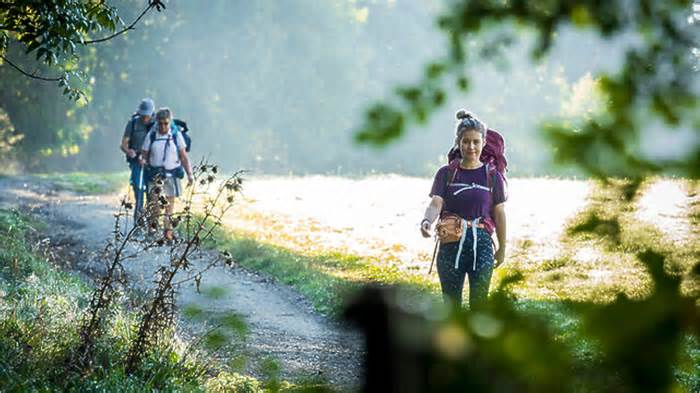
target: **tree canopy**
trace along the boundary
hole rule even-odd
[[[166,6],[159,0],[151,0],[141,14],[134,22],[118,31],[117,28],[125,24],[119,16],[117,8],[103,0],[52,0],[48,1],[26,0],[0,1],[0,58],[24,76],[45,81],[57,82],[63,89],[63,94],[77,101],[83,94],[78,83],[84,79],[76,64],[79,60],[79,47],[107,41],[131,29],[150,9],[155,8],[159,11]],[[32,71],[26,70],[7,56],[8,47],[13,44],[18,44],[26,55],[34,55],[36,63]],[[57,67],[61,73],[56,76],[46,76],[38,70],[36,66]],[[91,38],[97,34],[106,34],[98,38]]]
[[[697,137],[698,124],[697,43],[697,20],[687,0],[666,1],[642,0],[634,2],[621,0],[601,1],[556,0],[540,2],[521,0],[457,0],[449,2],[436,23],[449,42],[446,54],[426,66],[423,79],[419,83],[398,88],[392,101],[374,104],[367,112],[364,124],[355,136],[358,141],[382,145],[398,139],[412,122],[425,123],[431,114],[444,104],[452,85],[467,91],[473,78],[471,63],[497,58],[517,41],[522,30],[533,31],[538,39],[530,55],[537,61],[545,58],[565,27],[592,31],[607,39],[623,37],[627,40],[624,63],[619,70],[599,75],[604,108],[598,115],[577,123],[556,120],[542,123],[542,130],[555,146],[556,159],[562,163],[573,164],[596,176],[621,175],[638,178],[655,173],[679,173],[696,179],[700,174],[700,141]],[[685,156],[662,159],[645,156],[638,148],[643,128],[660,120],[665,128],[688,127],[694,130],[695,135]],[[482,43],[477,50],[466,46],[469,39],[478,36]]]
[[[695,23],[689,24],[690,6],[684,2],[615,2],[609,3],[552,1],[534,4],[524,2],[454,1],[443,4],[333,1],[321,4],[302,1],[282,4],[266,1],[250,4],[213,1],[203,8],[191,3],[172,3],[162,16],[145,15],[136,32],[96,45],[88,44],[129,29],[120,19],[137,22],[154,3],[142,7],[129,0],[76,2],[87,21],[87,3],[95,6],[92,26],[84,20],[73,25],[94,28],[76,35],[74,45],[40,53],[41,45],[26,55],[35,33],[27,34],[22,44],[13,33],[2,30],[8,38],[1,55],[29,74],[63,77],[62,88],[21,77],[6,61],[0,67],[0,114],[9,120],[0,135],[12,135],[18,155],[27,167],[116,169],[121,162],[113,144],[140,98],[149,95],[187,119],[198,134],[196,151],[209,152],[227,166],[279,173],[366,173],[378,170],[428,176],[445,158],[453,121],[449,113],[464,105],[506,135],[510,167],[514,175],[575,173],[568,169],[552,169],[549,165],[550,150],[563,162],[596,174],[634,175],[663,172],[692,175],[698,143],[694,117],[695,94],[693,46]],[[660,150],[683,150],[684,154],[669,154],[662,161],[646,156],[653,138],[646,138],[644,128],[654,128],[660,135],[692,134],[687,143],[675,143]],[[405,137],[380,152],[352,146],[352,134],[369,99],[390,97],[371,109],[356,139],[381,145],[399,134]],[[40,8],[67,2],[18,2],[3,6],[4,16],[24,3]],[[87,99],[74,103],[62,102],[59,95],[73,91]],[[425,61],[429,62],[418,84],[405,83],[416,79]],[[605,64],[604,73],[595,73],[596,64]],[[389,86],[403,84],[392,97]],[[405,132],[420,125],[424,132]],[[438,32],[430,25],[436,14]],[[57,7],[58,14],[72,7]],[[537,124],[546,131],[536,134]]]

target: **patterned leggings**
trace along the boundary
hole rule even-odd
[[[477,231],[477,248],[476,269],[473,269],[473,240],[471,229],[467,231],[459,261],[458,269],[455,269],[455,259],[459,246],[459,242],[440,244],[437,260],[437,268],[444,300],[453,304],[462,305],[462,294],[466,274],[469,280],[469,303],[471,308],[477,308],[486,302],[494,264],[494,256],[492,240],[488,232],[480,228]]]

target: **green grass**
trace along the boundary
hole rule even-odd
[[[253,378],[206,367],[204,362],[195,354],[184,361],[182,347],[166,334],[156,348],[146,356],[139,369],[132,375],[126,375],[123,364],[130,338],[134,336],[137,320],[136,314],[115,305],[103,336],[96,343],[94,362],[88,373],[78,373],[67,370],[66,364],[71,352],[78,343],[78,327],[93,289],[76,276],[60,270],[34,252],[26,235],[33,221],[15,211],[0,210],[0,242],[4,245],[0,250],[0,363],[0,385],[3,391],[63,391],[108,392],[182,391],[232,391],[255,392],[264,383]],[[215,319],[235,334],[246,335],[247,328],[237,315],[218,315]]]
[[[245,234],[222,230],[217,233],[217,247],[228,250],[240,266],[266,274],[278,281],[293,287],[311,301],[317,311],[330,316],[336,316],[341,312],[345,299],[367,282],[404,285],[424,293],[436,294],[439,289],[436,283],[430,281],[424,276],[402,272],[394,266],[381,261],[332,251],[315,253],[311,255],[301,255],[290,250],[275,245],[262,243],[252,239]]]
[[[38,178],[50,182],[60,190],[64,190],[84,194],[105,194],[119,191],[128,186],[129,178],[129,172],[126,171],[122,172],[94,173],[79,172],[39,174],[33,175]]]
[[[610,184],[596,183],[588,201],[587,207],[568,222],[565,234],[561,240],[562,251],[557,258],[541,261],[526,259],[510,264],[509,269],[517,269],[523,279],[513,288],[519,298],[524,299],[519,305],[523,309],[548,319],[558,340],[565,342],[575,356],[580,360],[600,361],[597,346],[580,331],[580,320],[566,302],[586,302],[605,304],[613,300],[621,293],[638,300],[646,298],[653,290],[647,269],[638,258],[638,254],[650,249],[666,256],[664,268],[667,273],[680,277],[682,281],[681,288],[684,294],[696,298],[700,292],[700,281],[690,271],[700,259],[700,242],[695,241],[683,246],[675,244],[654,226],[640,221],[635,216],[636,198],[626,202],[624,195],[630,184],[625,180],[612,180]],[[700,345],[696,337],[687,336],[683,344],[685,354],[675,368],[675,378],[689,391],[700,391]],[[696,203],[688,213],[691,219],[697,240],[697,219],[700,215],[700,207]],[[700,183],[687,181],[686,185],[689,195],[696,195]],[[596,254],[595,260],[582,260],[579,256],[582,249]],[[595,279],[591,272],[608,272],[603,279]],[[655,179],[651,179],[641,186],[642,191]],[[544,293],[540,288],[548,288]]]
[[[577,311],[570,304],[583,303],[608,304],[622,292],[633,299],[644,299],[652,290],[650,276],[636,254],[646,250],[653,250],[667,256],[665,270],[682,277],[684,293],[695,296],[700,287],[690,270],[700,254],[700,242],[692,242],[686,247],[678,247],[651,225],[640,222],[634,215],[634,200],[626,204],[623,197],[629,188],[626,181],[614,180],[609,185],[595,184],[586,208],[570,220],[561,242],[563,251],[553,258],[538,260],[527,257],[534,245],[527,239],[518,243],[508,263],[494,274],[493,287],[497,286],[509,277],[518,275],[521,279],[507,288],[517,297],[516,307],[527,314],[536,316],[546,321],[557,341],[562,342],[581,364],[601,362],[598,344],[585,337]],[[366,283],[401,284],[438,299],[439,286],[422,276],[397,269],[393,263],[310,247],[311,251],[303,253],[258,240],[255,232],[218,231],[218,246],[230,251],[240,266],[261,272],[295,288],[312,302],[318,311],[331,315],[337,315],[349,293]],[[691,391],[700,389],[700,347],[696,338],[689,337],[684,343],[686,355],[675,370],[676,379]],[[700,206],[695,204],[689,213],[695,229],[700,219]],[[698,182],[688,182],[689,195],[698,192]],[[595,255],[592,261],[581,260],[583,251],[589,251]]]
[[[683,292],[693,296],[700,293],[700,282],[689,273],[693,264],[700,259],[700,242],[691,242],[682,247],[675,244],[667,236],[652,225],[641,221],[635,215],[636,200],[625,202],[623,195],[627,186],[626,181],[614,180],[609,184],[595,183],[586,207],[568,221],[564,235],[559,241],[561,250],[555,257],[544,259],[536,258],[537,253],[528,248],[521,248],[519,244],[510,252],[515,255],[505,267],[506,271],[517,272],[524,277],[514,290],[519,298],[535,300],[557,299],[562,300],[608,303],[621,293],[636,299],[644,298],[652,290],[650,278],[645,267],[637,258],[637,254],[646,250],[652,250],[667,256],[665,269],[683,278]],[[700,209],[696,206],[688,215],[698,214]],[[694,187],[692,182],[687,187]]]

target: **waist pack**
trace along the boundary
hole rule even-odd
[[[441,244],[459,242],[464,232],[464,224],[470,229],[473,225],[471,221],[466,221],[459,216],[453,213],[444,213],[440,218],[436,226],[436,234]],[[478,228],[485,228],[484,224],[480,222],[475,226]]]
[[[463,223],[462,218],[454,214],[448,213],[441,217],[436,225],[436,233],[439,240],[442,244],[457,242],[461,237],[463,230]]]
[[[180,166],[170,170],[167,170],[163,167],[158,167],[147,165],[144,168],[144,180],[148,183],[152,182],[156,177],[166,178],[167,177],[175,177],[179,179],[183,179],[185,175],[184,167]]]

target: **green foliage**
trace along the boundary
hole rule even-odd
[[[419,274],[409,274],[389,265],[385,262],[337,252],[322,252],[317,255],[301,255],[285,248],[258,242],[239,233],[219,232],[217,236],[221,246],[230,252],[238,265],[267,274],[279,281],[293,287],[312,302],[316,310],[326,315],[337,316],[342,309],[345,298],[368,282],[379,282],[389,284],[404,284],[414,287],[423,292],[436,291],[437,286]]]
[[[683,353],[681,345],[687,335],[697,335],[700,310],[696,304],[698,298],[682,295],[680,289],[681,280],[664,272],[662,255],[647,250],[637,256],[647,268],[655,285],[651,294],[644,299],[632,300],[623,296],[608,304],[578,303],[571,302],[533,312],[532,303],[524,309],[505,291],[496,291],[486,306],[477,310],[454,309],[447,313],[404,307],[401,295],[384,295],[389,308],[385,316],[394,328],[388,331],[390,337],[382,336],[386,329],[372,330],[373,322],[364,327],[375,340],[395,340],[391,348],[400,360],[393,365],[396,375],[384,378],[392,386],[412,385],[417,391],[447,392],[462,391],[499,392],[644,392],[697,390],[699,380],[681,380],[674,375],[683,374],[676,371]],[[551,319],[562,321],[561,308],[574,317],[556,327],[564,332],[564,337],[551,330]],[[569,345],[572,338],[585,344],[577,348]],[[374,322],[372,309],[367,309],[366,319]],[[368,357],[380,357],[370,345]],[[688,346],[696,350],[697,344]]]
[[[282,382],[280,378],[281,368],[280,362],[272,357],[267,357],[260,363],[260,371],[263,376],[265,381],[263,385],[265,389],[269,391],[274,392],[280,391],[282,386]]]
[[[258,380],[250,377],[241,375],[237,373],[221,372],[216,377],[209,380],[205,385],[206,391],[213,393],[222,393],[226,392],[241,393],[260,393],[265,392]]]
[[[150,10],[163,8],[163,4],[156,0],[149,1],[147,6],[131,25],[126,26],[117,13],[117,8],[113,3],[100,0],[71,0],[37,1],[23,0],[9,2],[0,7],[0,105],[7,113],[15,136],[24,138],[18,145],[21,154],[17,155],[25,166],[34,169],[46,164],[45,160],[58,158],[59,162],[76,155],[95,127],[88,118],[84,107],[89,99],[96,80],[89,76],[97,67],[96,49],[89,44],[107,41],[129,30]],[[133,3],[125,2],[121,8],[132,9]],[[65,100],[60,97],[65,95],[70,100]]]
[[[33,388],[42,389],[61,379],[61,365],[67,350],[75,343],[77,336],[72,328],[72,320],[80,314],[78,304],[87,301],[87,287],[77,279],[47,265],[45,261],[37,259],[27,243],[26,232],[31,228],[27,219],[15,211],[0,210],[0,241],[4,245],[0,255],[3,265],[0,271],[0,289],[2,293],[0,300],[0,351],[2,358],[0,365],[0,386],[9,391],[19,391]]]
[[[57,82],[63,93],[73,100],[77,100],[82,96],[82,92],[74,87],[73,79],[82,79],[81,71],[72,69],[72,62],[79,57],[79,46],[86,44],[86,37],[93,33],[98,33],[105,30],[114,31],[119,23],[123,23],[117,14],[117,9],[103,1],[62,0],[58,1],[43,1],[39,2],[26,0],[7,3],[0,7],[0,55],[7,63],[6,50],[14,41],[20,45],[25,54],[33,56],[35,61],[48,67],[57,65],[63,70],[62,75],[54,78],[40,77],[43,79]],[[29,77],[36,77],[36,75],[24,73]]]
[[[586,310],[584,314],[584,326],[590,336],[598,340],[605,352],[603,369],[616,371],[629,391],[660,391],[667,390],[676,384],[673,377],[673,366],[678,361],[680,345],[685,334],[700,334],[700,309],[696,306],[697,299],[683,296],[680,290],[681,279],[670,275],[664,271],[664,257],[652,251],[645,251],[637,256],[646,265],[654,283],[654,291],[652,295],[642,300],[630,300],[623,295],[610,304]],[[628,326],[624,329],[614,329],[613,326]]]
[[[249,331],[248,326],[242,316],[232,312],[230,312],[218,317],[216,321],[220,323],[222,327],[230,330],[238,334],[239,336],[244,337]]]
[[[90,35],[105,32],[114,33],[119,25],[125,25],[117,13],[117,8],[102,0],[64,0],[42,1],[21,0],[3,4],[0,8],[0,59],[26,77],[45,81],[56,82],[65,95],[75,101],[85,97],[83,91],[75,86],[75,80],[84,81],[84,74],[76,65],[80,59],[81,54],[80,50],[84,45],[107,41],[131,29],[145,13],[155,7],[158,11],[166,7],[158,0],[150,0],[147,7],[131,25],[114,34],[96,39],[89,39]],[[7,58],[6,51],[9,46],[16,43],[26,55],[30,55],[34,57],[31,61],[47,67],[58,66],[61,70],[61,75],[56,77],[37,76],[37,71],[29,72]]]
[[[448,97],[450,86],[446,78],[453,72],[436,61],[421,71],[423,60],[438,55],[441,39],[430,24],[438,6],[423,2],[398,3],[386,1],[354,3],[343,0],[324,2],[297,0],[281,4],[271,1],[240,3],[217,0],[202,8],[195,2],[183,2],[168,8],[166,14],[149,14],[134,32],[101,44],[82,48],[79,68],[90,75],[83,87],[90,104],[64,102],[55,86],[15,77],[18,73],[6,65],[0,66],[0,106],[5,107],[16,134],[25,136],[15,149],[17,158],[33,170],[75,170],[108,171],[124,167],[123,156],[116,147],[129,116],[143,96],[152,96],[158,105],[168,105],[191,126],[195,142],[194,155],[210,154],[226,168],[247,168],[257,172],[361,175],[377,172],[395,172],[423,176],[432,175],[449,147],[452,123],[450,114],[432,122],[429,111],[417,110],[415,114],[425,113],[426,133],[412,133],[390,149],[376,151],[353,145],[353,131],[368,97],[383,96],[396,89],[400,102],[414,100],[429,109]],[[557,113],[570,94],[568,86],[580,77],[579,70],[596,65],[584,56],[569,52],[535,68],[518,61],[534,35],[528,30],[518,30],[519,42],[499,33],[468,41],[469,52],[489,55],[496,65],[475,61],[472,65],[477,78],[456,77],[458,82],[470,84],[472,96],[450,95],[449,107],[464,101],[494,127],[506,133],[511,174],[552,174],[548,155],[527,146],[544,143],[533,127],[548,113]],[[411,113],[403,117],[381,117],[393,132],[411,127],[416,117]],[[135,19],[138,11],[131,0],[111,1],[125,20]],[[413,80],[418,75],[431,89],[423,93],[409,87],[390,89],[394,83]],[[569,47],[598,48],[598,42],[590,37],[574,37],[561,44]],[[32,69],[32,59],[23,59],[18,45],[11,45],[21,66]],[[506,58],[517,63],[506,73],[498,72]],[[357,10],[368,13],[365,19],[357,17]],[[443,77],[444,82],[429,82],[432,77]],[[572,174],[570,169],[561,169],[555,174]],[[176,58],[177,66],[161,67]],[[612,50],[605,58],[614,62]]]
[[[71,172],[70,173],[36,174],[37,178],[51,182],[53,186],[60,190],[65,190],[77,193],[86,194],[106,194],[115,192],[128,185],[129,173],[125,172],[99,173]]]
[[[186,318],[192,321],[207,323],[207,326],[214,326],[202,336],[202,341],[206,349],[215,352],[230,344],[245,341],[249,332],[249,328],[243,316],[233,312],[218,313],[205,311],[196,305],[189,304],[182,308],[182,315]]]
[[[0,162],[7,166],[12,158],[11,153],[14,147],[22,138],[22,136],[17,134],[12,123],[11,123],[7,114],[1,107],[0,110],[0,152],[4,158]]]
[[[400,137],[409,120],[421,123],[444,101],[444,92],[436,87],[453,77],[452,84],[463,88],[468,77],[463,74],[463,66],[484,59],[485,53],[466,49],[465,40],[476,35],[485,36],[500,28],[514,24],[535,32],[538,39],[532,51],[532,57],[539,61],[549,52],[557,39],[559,30],[568,25],[596,32],[607,38],[625,36],[634,37],[635,43],[626,47],[626,61],[618,72],[602,75],[600,88],[607,100],[605,112],[579,125],[546,122],[543,131],[555,146],[555,158],[560,162],[575,165],[598,177],[624,175],[638,178],[652,173],[675,172],[694,178],[699,177],[700,144],[694,143],[688,156],[662,160],[644,156],[635,147],[645,126],[653,119],[661,119],[668,127],[685,126],[697,130],[697,92],[695,88],[695,58],[689,54],[697,43],[693,23],[688,23],[683,15],[690,16],[690,4],[684,1],[664,2],[644,0],[632,4],[625,1],[574,1],[562,0],[545,2],[480,0],[452,1],[437,23],[449,42],[448,55],[441,61],[428,65],[425,79],[413,86],[403,87],[398,90],[398,102],[392,104],[380,103],[368,109],[364,124],[356,134],[357,140],[383,145]],[[504,42],[515,42],[516,32],[503,30]],[[430,72],[437,69],[448,72]],[[434,100],[424,98],[440,96]]]
[[[584,221],[569,229],[571,234],[582,233],[593,233],[601,237],[607,237],[616,243],[621,243],[619,238],[621,229],[618,221],[614,219],[601,219],[597,214],[590,214]]]
[[[456,322],[447,331],[454,335],[454,327],[467,326],[470,352],[481,353],[483,345],[491,348],[494,358],[485,362],[519,383],[529,384],[531,375],[539,373],[555,373],[550,382],[570,384],[572,391],[622,391],[641,382],[634,366],[648,372],[648,364],[619,364],[619,360],[608,360],[618,350],[606,344],[610,337],[628,336],[630,340],[642,340],[635,327],[655,329],[668,318],[681,318],[681,312],[688,318],[676,331],[646,331],[642,334],[664,334],[663,343],[673,349],[674,354],[660,354],[666,361],[657,372],[660,381],[694,392],[700,381],[695,375],[700,363],[697,340],[692,331],[696,311],[687,306],[699,295],[700,276],[691,272],[698,255],[698,244],[679,248],[652,226],[639,222],[633,203],[647,184],[621,179],[607,179],[593,184],[587,207],[568,222],[561,240],[561,254],[547,260],[531,259],[515,250],[506,265],[495,272],[495,283],[504,293],[503,303],[494,308],[503,328],[521,323],[540,333],[532,339],[535,347],[549,348],[527,373],[513,375],[529,358],[519,354],[520,345],[499,343],[474,339],[470,322]],[[388,263],[321,252],[314,256],[302,255],[246,238],[244,234],[233,234],[224,245],[240,265],[271,275],[276,279],[294,286],[324,312],[336,315],[341,295],[356,289],[362,284],[379,282],[383,284],[402,283],[438,298],[439,288],[404,270],[393,271],[387,268]],[[660,280],[673,282],[673,290],[657,293],[646,265],[657,263],[660,255],[664,255],[666,272]],[[597,251],[596,261],[581,261],[576,253],[591,248]],[[526,254],[537,254],[537,246],[525,239],[520,244]],[[633,357],[641,344],[628,344],[624,356]],[[464,363],[451,364],[453,375],[461,374]],[[418,311],[420,302],[410,302],[403,296],[402,310],[408,304]],[[567,367],[539,370],[548,365],[559,364],[562,358]],[[610,272],[599,280],[592,274],[602,269]],[[667,301],[686,306],[658,308]],[[697,182],[688,182],[689,194],[696,192]],[[463,361],[474,365],[482,360],[471,357]],[[415,341],[422,335],[412,332],[405,335]],[[536,389],[557,390],[542,382]],[[524,330],[522,339],[527,342],[530,330]],[[697,217],[697,203],[689,215]],[[530,343],[522,345],[524,352],[529,353]],[[673,381],[666,380],[670,371]],[[450,377],[440,374],[437,379]],[[618,312],[621,318],[611,317]]]
[[[203,289],[202,294],[203,292],[203,295],[211,299],[216,300],[222,299],[226,294],[227,292],[225,288],[221,287],[214,286],[210,286]]]
[[[163,335],[159,343],[143,360],[139,368],[131,375],[126,374],[123,360],[127,353],[130,340],[136,333],[137,320],[136,315],[118,308],[112,315],[108,329],[97,343],[95,357],[88,373],[82,374],[69,371],[66,366],[67,359],[78,343],[78,324],[90,297],[91,289],[76,276],[60,271],[34,253],[26,235],[35,225],[24,216],[14,211],[0,210],[0,260],[4,262],[0,268],[0,385],[3,391],[12,392],[36,391],[127,392],[160,391],[201,391],[207,388],[229,389],[240,384],[241,389],[255,389],[261,384],[255,379],[236,375],[236,383],[224,373],[210,381],[203,376],[206,370],[201,360],[194,356],[183,359],[183,353],[169,335]],[[222,315],[221,319],[225,326],[236,332],[245,331],[240,322],[230,315]],[[257,390],[234,390],[244,392]]]
[[[398,171],[425,174],[426,161],[433,162],[437,153],[413,145],[386,155],[353,149],[351,130],[365,99],[383,91],[384,83],[410,74],[431,47],[396,38],[414,35],[424,41],[430,37],[430,8],[418,3],[397,6],[384,1],[357,5],[343,0],[321,2],[298,0],[282,4],[272,1],[238,3],[225,0],[215,0],[205,8],[194,2],[181,2],[168,8],[167,13],[147,15],[135,31],[102,44],[77,48],[81,57],[77,66],[89,76],[83,87],[90,104],[64,102],[55,86],[15,77],[18,73],[6,64],[0,65],[0,106],[6,110],[16,133],[25,137],[17,147],[17,158],[34,171],[74,170],[107,171],[124,167],[123,156],[116,148],[125,124],[141,98],[150,95],[157,104],[171,106],[176,116],[187,120],[193,131],[195,157],[209,153],[227,168],[242,168],[279,173],[369,173],[373,170]],[[132,0],[109,1],[126,21],[134,19],[138,10]],[[22,67],[33,69],[33,59],[23,59],[20,45],[11,45],[12,55]],[[400,30],[386,20],[401,20],[406,14],[426,23],[403,23]],[[370,17],[363,21],[356,19],[355,10],[367,8]],[[417,54],[415,59],[405,56],[408,52]]]

